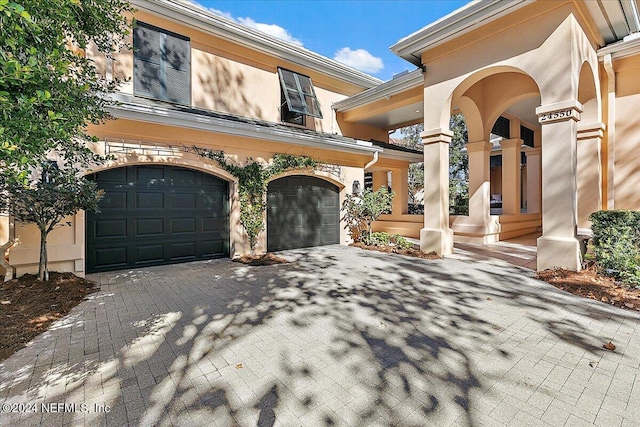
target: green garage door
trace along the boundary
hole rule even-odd
[[[268,251],[272,251],[333,244],[338,244],[340,240],[339,219],[339,190],[337,186],[318,178],[305,176],[290,176],[271,181],[268,186],[267,221],[267,245]]]
[[[87,242],[86,259],[88,272],[104,271],[222,257],[229,256],[229,246],[228,185],[226,181],[198,171],[179,167],[150,165],[118,168],[105,171],[90,176],[106,193],[100,204],[100,213],[87,215],[86,224]]]

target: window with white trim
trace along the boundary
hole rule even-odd
[[[322,115],[316,94],[312,83],[310,77],[284,69],[278,67],[278,72],[281,84],[281,118],[283,122],[305,125],[307,116],[322,118]]]
[[[134,48],[134,94],[151,98],[189,105],[191,101],[190,68],[190,38],[138,21],[134,30],[133,44]]]

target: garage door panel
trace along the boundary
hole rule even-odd
[[[102,248],[94,250],[93,253],[94,264],[98,267],[105,266],[118,266],[123,267],[127,265],[127,250],[126,246],[118,246],[120,247],[106,248]]]
[[[100,202],[100,209],[104,212],[115,209],[126,209],[127,205],[127,191],[121,191],[113,190],[108,193],[110,194],[105,194],[103,198]]]
[[[121,238],[127,236],[127,219],[106,219],[104,220],[100,220],[95,222],[94,233],[95,238]]]
[[[171,234],[195,233],[196,229],[196,219],[192,217],[187,218],[175,218],[171,219]]]
[[[164,193],[150,192],[137,192],[135,198],[136,196],[136,209],[163,209],[164,205]]]
[[[196,209],[196,205],[197,195],[192,193],[175,193],[171,195],[171,207],[174,209],[191,210]]]
[[[173,185],[185,185],[189,186],[196,185],[196,180],[197,172],[195,171],[184,169],[179,170],[173,170]]]
[[[156,185],[164,183],[164,175],[165,167],[155,167],[141,166],[135,168],[136,181],[145,185]]]
[[[267,229],[267,247],[271,251],[339,243],[339,191],[338,187],[328,182],[315,177],[299,176],[289,176],[270,182],[268,189]]]
[[[164,248],[162,243],[151,245],[141,245],[136,247],[136,257],[134,262],[138,265],[145,263],[154,262],[162,262],[164,259]]]
[[[163,218],[140,218],[135,220],[136,222],[136,236],[162,236],[165,230]]]
[[[171,244],[171,260],[175,261],[187,258],[196,258],[196,246],[195,242],[184,242],[182,243],[175,243]]]
[[[144,265],[155,265],[199,259],[229,256],[228,184],[216,177],[210,177],[202,172],[171,166],[150,167],[145,165],[128,167],[101,172],[91,176],[106,193],[100,205],[101,212],[97,214],[87,213],[87,271],[104,271]],[[205,206],[204,199],[216,201]],[[204,181],[212,185],[203,186]]]

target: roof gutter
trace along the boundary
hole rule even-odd
[[[130,96],[123,94],[117,94],[114,98],[120,103],[116,106],[110,107],[109,111],[114,117],[157,124],[201,130],[235,136],[240,136],[244,137],[323,149],[329,149],[342,152],[361,154],[383,152],[382,148],[375,146],[372,142],[343,137],[336,138],[329,134],[313,133],[302,133],[279,127],[272,127],[251,123],[240,122],[217,117],[212,117],[174,110],[157,106],[138,104]]]

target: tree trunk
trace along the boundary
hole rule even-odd
[[[49,279],[46,241],[48,233],[46,230],[40,229],[40,255],[38,276],[38,280],[42,281],[45,280],[45,281]]]

